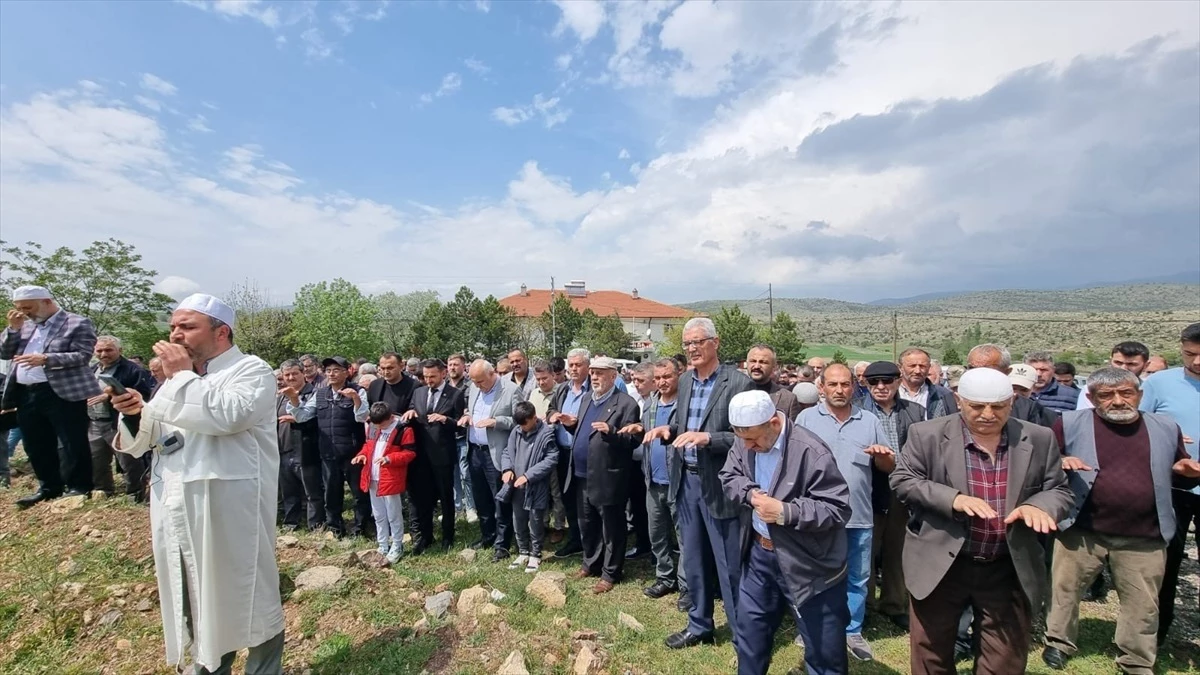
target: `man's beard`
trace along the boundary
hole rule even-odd
[[[1135,421],[1140,415],[1139,411],[1135,409],[1102,410],[1098,408],[1097,411],[1101,418],[1107,421],[1120,424],[1126,424]]]

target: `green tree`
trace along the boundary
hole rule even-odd
[[[78,253],[67,247],[61,247],[47,255],[39,243],[28,242],[23,246],[12,246],[0,240],[0,268],[4,273],[4,285],[10,288],[30,284],[47,287],[63,309],[90,318],[98,334],[113,334],[124,339],[137,337],[140,342],[164,333],[166,317],[175,302],[169,296],[153,291],[153,279],[157,272],[141,266],[142,257],[133,246],[116,239],[96,240]]]
[[[607,316],[599,316],[589,309],[581,315],[583,324],[577,341],[595,354],[603,354],[613,358],[626,358],[630,352],[630,345],[635,339],[633,335],[625,331],[623,323],[616,312]]]
[[[296,347],[301,351],[315,353],[323,356],[338,355],[351,359],[376,353],[382,340],[376,332],[377,308],[355,285],[339,277],[333,281],[306,285],[296,294],[292,316],[292,334]]]
[[[451,301],[442,307],[436,332],[440,337],[447,354],[455,352],[461,353],[469,360],[479,355],[478,340],[478,319],[480,315],[482,303],[468,287],[462,286]]]
[[[425,357],[435,356],[442,357],[448,357],[454,350],[450,347],[445,332],[443,314],[443,306],[436,301],[428,304],[411,327],[409,334],[410,336],[406,351],[416,356]]]
[[[403,353],[411,351],[412,335],[413,326],[429,304],[438,301],[438,292],[431,290],[409,292],[402,295],[391,291],[371,297],[371,301],[375,305],[377,314],[375,329],[381,338],[380,350]]]
[[[477,337],[477,348],[488,358],[497,359],[517,346],[517,320],[513,311],[502,305],[494,296],[490,295],[479,302],[475,319],[475,329],[474,333]]]
[[[836,363],[846,365],[848,365],[847,358],[843,352],[839,349],[834,352],[831,358],[831,363]]]
[[[803,348],[803,342],[799,335],[799,328],[793,319],[785,312],[776,313],[772,324],[765,326],[761,336],[761,340],[775,349],[779,364],[800,364],[807,358]]]
[[[268,293],[260,289],[256,282],[247,279],[243,284],[235,284],[224,299],[236,312],[235,341],[244,352],[256,355],[275,366],[283,361],[296,355],[298,351],[293,341],[291,312],[284,308],[271,306]]]
[[[544,311],[537,321],[544,336],[547,349],[557,350],[560,355],[565,354],[575,342],[583,326],[582,314],[572,304],[569,297],[563,294],[556,294],[552,302],[552,308]]]
[[[942,359],[943,364],[948,365],[956,365],[962,363],[962,358],[958,350],[953,346],[948,346],[943,350]]]
[[[655,344],[655,348],[660,357],[672,357],[677,354],[683,353],[682,340],[683,323],[669,325],[663,332],[663,339]]]
[[[756,341],[757,333],[750,317],[742,311],[738,305],[722,307],[720,311],[713,319],[720,342],[718,357],[721,362],[740,361],[744,360],[749,349]]]

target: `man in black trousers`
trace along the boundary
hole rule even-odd
[[[451,385],[446,378],[446,365],[439,359],[426,359],[421,364],[424,385],[415,390],[412,399],[412,406],[400,419],[413,427],[417,440],[417,457],[408,467],[408,490],[416,515],[416,538],[411,553],[416,556],[433,545],[433,519],[435,503],[440,502],[441,510],[442,550],[449,550],[455,541],[454,468],[458,461],[457,423],[465,411],[465,399],[461,390]]]

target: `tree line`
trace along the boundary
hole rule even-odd
[[[255,280],[246,279],[219,295],[237,311],[235,338],[239,347],[274,364],[302,353],[372,358],[387,350],[407,356],[446,356],[452,353],[496,359],[517,346],[534,356],[562,355],[575,345],[614,357],[628,357],[636,337],[626,331],[619,316],[577,310],[565,295],[559,295],[541,315],[524,321],[492,295],[480,298],[465,285],[444,304],[435,290],[367,295],[351,282],[341,278],[306,285],[296,293],[291,306],[278,306]],[[123,339],[125,354],[149,355],[154,342],[167,338],[168,317],[176,301],[154,290],[155,270],[147,268],[133,246],[116,239],[96,241],[79,251],[63,246],[49,253],[35,241],[19,246],[0,241],[0,291],[7,293],[19,285],[34,284],[49,288],[64,309],[90,318],[99,334],[111,334]],[[721,337],[720,358],[739,361],[755,341],[774,344],[783,362],[798,362],[804,358],[795,321],[781,313],[770,326],[755,324],[736,306],[714,317]],[[673,327],[656,349],[661,354],[680,353],[681,324]]]

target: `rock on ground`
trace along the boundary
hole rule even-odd
[[[288,535],[284,535],[277,537],[277,546],[287,548],[291,548],[295,547],[299,544],[299,540],[296,536]]]
[[[447,614],[454,600],[454,596],[453,592],[447,591],[443,591],[426,598],[424,607],[426,613],[436,619],[441,619]]]
[[[490,594],[491,599],[496,602],[503,601],[507,596],[502,592],[498,589],[493,589]]]
[[[478,615],[483,616],[496,616],[501,613],[501,609],[496,605],[489,602],[480,607],[478,611]]]
[[[590,675],[597,670],[599,666],[599,662],[595,653],[589,645],[585,644],[581,649],[574,663],[572,671],[573,675]]]
[[[60,563],[56,568],[58,573],[63,576],[72,576],[82,571],[82,566],[77,562],[70,558],[67,558]]]
[[[357,555],[357,560],[365,567],[371,569],[381,569],[389,565],[385,555],[381,554],[376,550],[361,551]]]
[[[495,675],[529,675],[522,653],[518,650],[512,651]]]
[[[489,592],[480,586],[477,586],[463,590],[460,594],[457,602],[456,609],[460,616],[474,616],[484,605],[489,604],[490,596]]]
[[[296,590],[325,590],[333,587],[342,579],[343,573],[341,569],[335,566],[317,566],[301,572],[295,579]]]
[[[525,589],[526,593],[536,598],[549,608],[563,608],[566,603],[566,575],[561,572],[539,571]]]
[[[61,497],[50,502],[50,511],[55,514],[61,514],[80,509],[85,505],[89,497],[86,495],[78,495],[69,497]]]
[[[98,620],[98,625],[103,626],[110,626],[118,622],[122,617],[122,613],[116,609],[109,609],[100,616]]]
[[[468,548],[463,550],[459,553],[459,557],[469,564],[475,562],[476,558],[478,552],[474,549]]]
[[[624,612],[619,612],[618,616],[618,620],[621,625],[639,634],[645,632],[645,627],[634,617]]]

